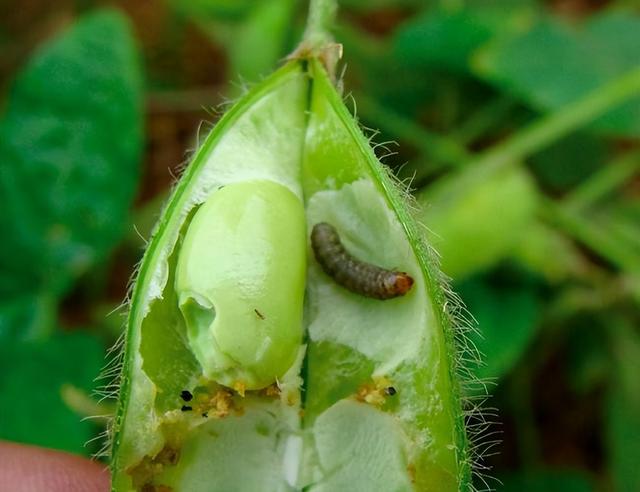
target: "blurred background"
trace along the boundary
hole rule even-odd
[[[384,161],[415,193],[447,274],[480,327],[472,337],[485,361],[473,370],[489,389],[487,417],[491,422],[484,465],[498,491],[640,492],[640,20],[637,0],[440,0],[343,0],[334,36],[344,45],[344,84],[346,101],[366,128],[381,130],[374,140]],[[304,26],[306,2],[291,0],[130,0],[123,2],[30,0],[0,4],[0,437],[89,455],[98,451],[106,420],[86,417],[112,413],[113,401],[99,399],[109,380],[94,380],[106,362],[105,353],[123,332],[127,286],[167,193],[202,135],[227,102],[272,70],[294,48]]]

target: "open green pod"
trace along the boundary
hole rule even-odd
[[[456,366],[456,350],[449,303],[441,285],[439,270],[405,195],[387,174],[336,90],[319,58],[294,59],[244,96],[218,123],[195,155],[166,206],[143,259],[132,293],[118,411],[113,428],[112,463],[113,490],[117,492],[306,491],[470,491],[470,461]],[[413,281],[387,300],[366,296],[348,285],[361,284],[374,293],[391,272],[401,272]],[[318,223],[331,224],[343,249],[311,243],[311,232]],[[329,257],[340,254],[329,273],[318,261],[317,250]],[[347,288],[339,282],[340,274],[349,278]]]

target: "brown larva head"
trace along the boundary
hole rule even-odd
[[[399,295],[403,295],[408,292],[411,288],[414,282],[413,278],[405,272],[399,272],[396,274],[395,285],[395,290]]]

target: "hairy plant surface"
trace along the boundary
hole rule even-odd
[[[369,144],[340,98],[321,60],[333,55],[332,48],[301,54],[243,97],[220,121],[197,152],[165,208],[139,270],[132,296],[119,410],[115,421],[112,465],[114,490],[235,491],[335,491],[466,490],[469,486],[470,464],[455,364],[454,336],[437,265],[412,214],[409,200],[383,169]],[[339,231],[343,247],[370,269],[404,271],[414,282],[398,296],[384,301],[345,288],[323,270],[312,250],[310,235],[314,225],[325,222]],[[361,270],[350,272],[353,283],[367,284]]]

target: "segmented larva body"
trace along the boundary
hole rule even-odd
[[[351,291],[364,296],[384,300],[404,295],[410,290],[413,284],[413,278],[404,272],[388,270],[354,258],[344,247],[335,228],[328,223],[320,222],[313,227],[311,235],[311,243],[315,257],[323,270],[339,284]]]

